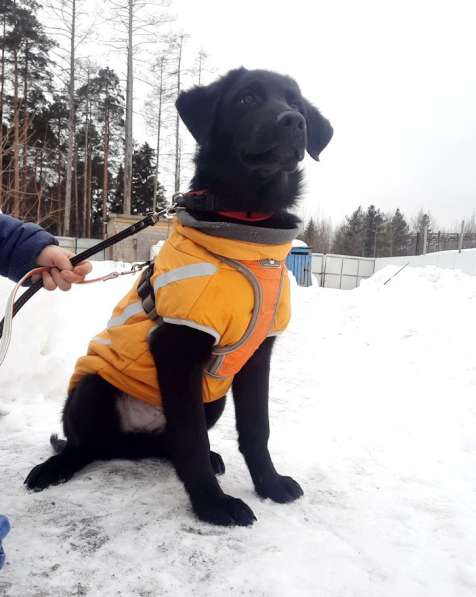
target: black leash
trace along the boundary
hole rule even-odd
[[[131,236],[136,234],[146,228],[155,225],[159,220],[160,216],[165,214],[167,217],[175,213],[176,209],[183,209],[192,208],[199,211],[211,212],[216,211],[219,207],[216,197],[206,191],[192,191],[185,193],[176,193],[172,199],[172,205],[158,212],[148,215],[141,220],[109,238],[104,240],[80,253],[74,256],[70,260],[71,264],[75,266],[103,250]],[[43,281],[40,279],[29,287],[14,303],[12,317],[14,317],[18,312],[43,286]],[[0,339],[2,338],[4,326],[4,317],[0,322]]]
[[[174,212],[175,204],[170,208],[165,209],[153,214],[150,214],[143,219],[109,238],[104,240],[80,253],[74,256],[69,260],[74,267],[81,262],[86,260],[90,257],[130,236],[134,235],[146,228],[154,225],[158,222],[161,215],[166,214],[168,215]],[[40,279],[29,287],[14,303],[13,312],[13,317],[26,303],[37,292],[43,287],[43,281]],[[0,338],[2,337],[4,325],[4,318],[1,319],[0,326]]]

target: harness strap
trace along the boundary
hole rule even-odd
[[[263,294],[260,285],[251,270],[239,261],[214,254],[213,255],[217,258],[230,266],[244,276],[250,284],[253,291],[254,299],[254,305],[252,315],[248,326],[243,335],[238,341],[231,345],[227,346],[217,346],[212,351],[210,360],[205,370],[208,375],[220,379],[223,377],[218,372],[227,354],[231,354],[241,348],[249,339],[254,332],[257,324],[263,300]],[[139,281],[137,289],[138,295],[141,300],[143,310],[149,319],[159,326],[163,322],[163,318],[158,314],[155,308],[155,291],[151,282],[151,278],[154,272],[154,263],[151,263],[143,272]],[[278,267],[281,271],[279,290],[276,299],[274,315],[270,325],[272,325],[281,293],[284,269],[279,261],[269,260],[265,260],[268,267]]]
[[[151,282],[151,278],[154,272],[154,263],[152,262],[143,272],[140,278],[137,291],[142,303],[142,307],[148,318],[157,323],[162,319],[157,313],[155,307],[155,294],[153,286]]]

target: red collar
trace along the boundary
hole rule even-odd
[[[225,217],[241,221],[250,222],[258,222],[270,219],[273,215],[273,213],[260,212],[248,211],[218,211],[217,209],[216,213]],[[191,191],[185,194],[188,196],[200,196],[208,194],[208,190],[204,189],[206,190]]]
[[[218,214],[226,217],[242,221],[251,222],[258,222],[270,219],[273,214],[271,213],[254,212],[224,211],[217,211]]]

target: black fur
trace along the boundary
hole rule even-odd
[[[207,87],[197,87],[181,94],[177,102],[177,108],[183,120],[198,142],[199,147],[196,157],[196,171],[191,186],[193,190],[207,189],[225,202],[225,210],[274,212],[278,217],[275,222],[263,224],[277,226],[287,219],[291,226],[296,222],[285,210],[295,204],[300,192],[302,176],[296,165],[303,159],[305,147],[315,160],[333,136],[333,130],[329,122],[300,93],[298,86],[292,79],[266,71],[251,71],[241,68],[230,73]],[[304,129],[298,129],[298,135],[294,126],[283,126],[276,120],[281,114],[291,111],[295,111],[305,122]],[[248,96],[256,98],[254,102],[243,104],[242,100]]]
[[[50,485],[66,481],[86,465],[98,459],[159,457],[171,460],[190,497],[194,511],[201,520],[220,525],[250,525],[256,518],[245,502],[224,494],[215,477],[226,470],[221,457],[210,450],[207,430],[217,422],[225,407],[225,398],[203,405],[201,393],[203,369],[210,357],[213,339],[210,335],[188,327],[164,323],[150,335],[150,349],[155,362],[167,423],[164,433],[122,432],[116,406],[120,391],[97,375],[84,377],[66,402],[63,414],[65,441],[53,436],[51,442],[56,454],[32,470],[25,482],[30,489],[41,490]],[[180,95],[176,105],[180,115],[199,144],[192,190],[207,189],[221,199],[223,210],[273,212],[269,220],[254,225],[266,227],[294,227],[297,218],[286,210],[294,205],[299,195],[301,174],[296,168],[306,149],[315,160],[332,137],[332,126],[302,95],[293,79],[265,71],[248,71],[242,68],[231,72],[211,85],[193,89]],[[269,337],[234,378],[233,390],[239,446],[247,464],[257,493],[278,502],[290,502],[303,494],[297,482],[276,472],[267,447],[269,435],[268,402],[269,371],[273,340]],[[196,217],[217,219],[218,215],[196,213]]]

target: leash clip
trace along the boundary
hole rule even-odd
[[[176,200],[183,195],[180,193],[175,193],[172,198],[171,204],[159,211],[155,212],[151,212],[149,215],[155,219],[155,223],[157,223],[162,215],[166,219],[172,219],[175,215],[177,209],[179,208],[178,203]]]
[[[136,273],[147,267],[151,264],[150,260],[145,262],[139,263],[134,263],[131,267],[130,272],[123,272],[125,273],[121,275],[123,275],[127,273],[132,273],[130,274]]]

